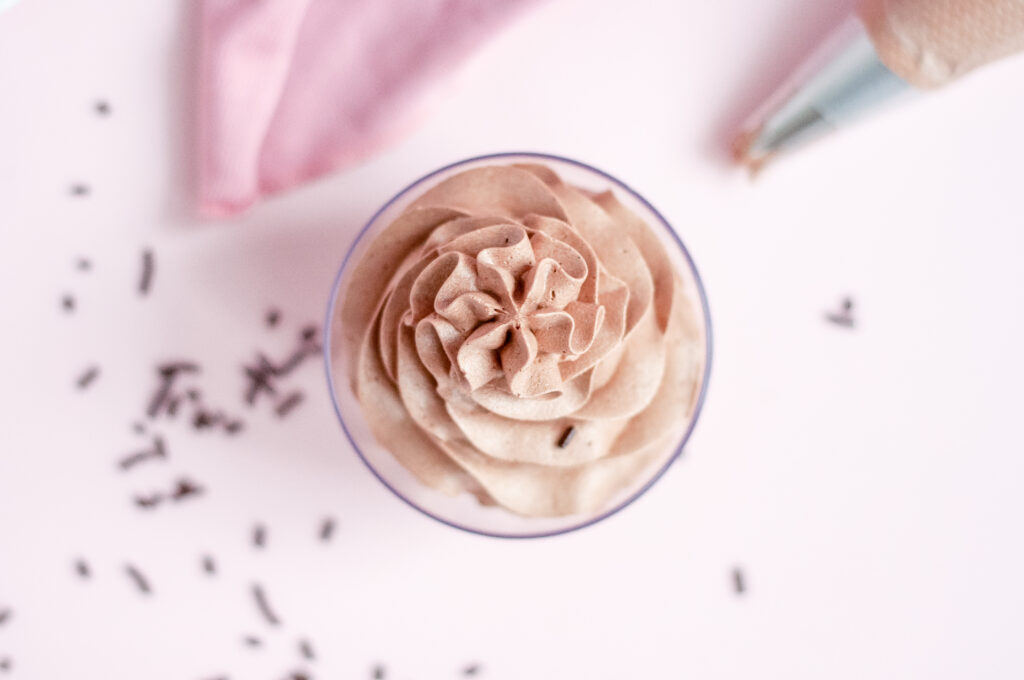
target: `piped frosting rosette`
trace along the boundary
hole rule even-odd
[[[591,194],[566,183],[543,165],[495,165],[466,170],[427,190],[373,241],[349,279],[341,312],[341,332],[352,367],[352,386],[376,439],[422,482],[448,494],[472,493],[481,501],[527,516],[558,516],[599,510],[670,454],[693,414],[701,384],[705,355],[697,313],[657,236],[609,192]]]

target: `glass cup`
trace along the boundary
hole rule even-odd
[[[329,391],[344,433],[357,454],[377,478],[399,498],[417,510],[447,525],[481,535],[511,538],[526,538],[556,535],[589,526],[623,509],[650,488],[680,455],[698,418],[706,392],[711,362],[712,344],[709,308],[701,280],[690,256],[679,237],[664,218],[644,198],[621,181],[602,171],[575,160],[539,153],[518,152],[487,155],[460,161],[434,171],[408,185],[381,207],[363,228],[346,254],[334,283],[327,311],[324,348]],[[705,355],[699,394],[691,416],[678,441],[667,450],[661,462],[650,466],[649,470],[598,512],[557,517],[524,517],[497,506],[483,506],[469,493],[449,496],[422,483],[376,441],[365,419],[361,405],[350,388],[353,369],[342,346],[336,323],[352,271],[379,234],[418,197],[431,187],[458,173],[478,166],[517,163],[539,163],[549,166],[566,182],[589,191],[611,190],[623,205],[644,220],[658,236],[681,279],[692,308],[700,311],[696,323],[702,338]]]

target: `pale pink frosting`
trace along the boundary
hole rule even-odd
[[[423,482],[449,493],[472,492],[482,503],[496,503],[525,516],[551,516],[597,511],[666,456],[692,417],[705,361],[696,310],[656,235],[609,192],[592,195],[567,184],[544,165],[493,166],[471,169],[443,181],[413,202],[373,243],[351,276],[341,314],[341,331],[354,365],[353,386],[376,438]],[[570,426],[575,434],[564,448],[558,444]]]

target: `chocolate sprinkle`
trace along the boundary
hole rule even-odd
[[[317,327],[313,325],[309,325],[304,327],[301,333],[301,336],[304,341],[309,341],[313,340],[316,336],[318,331]]]
[[[75,563],[75,570],[78,576],[83,579],[87,579],[91,578],[91,571],[89,566],[84,559],[78,559]]]
[[[74,196],[78,196],[80,197],[88,195],[90,193],[90,189],[88,185],[80,183],[76,183],[71,185],[70,189],[70,193]]]
[[[135,496],[134,500],[135,506],[145,509],[153,508],[160,504],[164,499],[162,494],[158,493],[145,497],[147,496]]]
[[[240,420],[232,420],[224,422],[224,428],[227,433],[233,435],[241,431],[244,427],[244,423]]]
[[[119,465],[123,470],[127,470],[144,461],[154,458],[158,458],[167,459],[167,453],[166,446],[162,436],[156,435],[153,441],[153,447],[151,450],[141,451],[127,456],[120,461]]]
[[[190,480],[182,478],[177,481],[175,489],[171,494],[171,498],[175,501],[179,501],[192,496],[202,495],[205,490]]]
[[[841,305],[841,311],[837,313],[835,312],[825,314],[825,319],[834,324],[850,328],[854,327],[855,323],[852,313],[854,302],[849,296],[842,298]]]
[[[181,401],[180,397],[174,396],[169,399],[167,403],[167,412],[168,416],[172,417],[176,416]]]
[[[76,382],[77,386],[80,390],[84,390],[90,386],[100,374],[100,370],[98,366],[93,365],[86,369],[86,371],[80,375]]]
[[[261,524],[256,524],[253,529],[252,538],[253,545],[259,548],[263,548],[265,546],[266,538],[266,530],[265,526]]]
[[[210,427],[219,422],[221,418],[220,414],[215,413],[201,409],[198,409],[193,418],[192,424],[195,430],[199,430]]]
[[[142,421],[137,421],[132,424],[132,429],[135,433],[140,435],[145,433],[145,425]]]
[[[0,610],[0,625],[4,624],[11,619],[12,615],[12,609],[7,608]]]
[[[147,595],[151,594],[152,592],[151,586],[146,578],[134,565],[126,564],[125,567],[125,572],[132,580],[140,592]]]
[[[386,670],[384,666],[379,664],[374,667],[372,675],[373,680],[383,680],[386,676]]]
[[[275,626],[280,625],[280,621],[270,606],[263,589],[259,584],[252,584],[252,591],[257,607],[261,614],[268,624]]]
[[[108,102],[104,100],[98,100],[95,104],[94,108],[97,114],[101,116],[107,116],[111,113],[111,108]]]
[[[265,321],[267,326],[272,328],[277,326],[281,318],[281,314],[279,310],[273,308],[268,310],[265,317]]]
[[[205,573],[212,575],[215,575],[217,570],[215,561],[212,556],[208,555],[204,555],[202,559],[202,567]]]
[[[257,369],[250,367],[244,367],[246,375],[250,378],[250,383],[245,395],[246,404],[253,405],[257,396],[261,392],[266,392],[271,395],[275,395],[276,391],[269,379],[272,373],[262,366]]]
[[[299,649],[302,656],[308,660],[315,660],[315,654],[309,641],[305,639],[301,639],[299,643]]]
[[[250,635],[243,638],[244,643],[248,646],[254,648],[262,646],[262,640],[258,637]]]
[[[90,271],[92,267],[92,262],[88,259],[83,257],[76,260],[76,268],[80,271]]]
[[[463,670],[462,673],[465,676],[474,676],[478,674],[481,669],[480,664],[476,663],[467,665]]]
[[[76,307],[76,302],[74,296],[67,294],[62,297],[61,301],[61,305],[64,310],[69,313],[74,311]]]
[[[303,672],[299,671],[295,671],[285,680],[311,680],[310,676]]]
[[[189,400],[194,401],[198,401],[200,398],[200,392],[196,389],[190,389],[185,393]]]
[[[286,416],[297,406],[304,400],[304,394],[300,391],[296,391],[287,396],[283,401],[279,403],[275,410],[278,416],[282,418]]]
[[[574,437],[576,432],[576,428],[574,426],[570,426],[562,435],[559,440],[557,444],[559,448],[566,448],[571,442]]]
[[[12,668],[12,662],[10,657],[5,657],[0,660],[0,671],[7,672]]]
[[[154,255],[152,249],[145,249],[142,253],[142,269],[139,284],[139,292],[144,296],[148,294],[151,288],[155,267]]]
[[[319,534],[320,541],[326,542],[330,541],[333,535],[335,527],[335,522],[333,518],[327,517],[322,521]]]
[[[741,596],[746,590],[745,578],[743,572],[738,567],[733,569],[732,574],[733,587],[735,592]]]

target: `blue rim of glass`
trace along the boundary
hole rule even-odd
[[[417,511],[447,526],[473,534],[495,538],[516,539],[542,538],[574,532],[602,521],[619,512],[640,498],[659,480],[681,455],[699,418],[707,392],[711,368],[713,347],[710,308],[702,279],[690,254],[680,237],[657,209],[629,185],[610,174],[586,163],[557,155],[538,152],[498,152],[463,159],[443,166],[413,181],[398,192],[373,214],[353,240],[340,266],[333,284],[324,325],[323,354],[329,395],[343,432],[358,457],[375,477],[398,498]],[[354,252],[378,217],[396,201],[418,186],[438,175],[455,167],[480,161],[506,159],[511,157],[526,157],[560,162],[573,165],[601,176],[627,191],[654,215],[676,243],[694,276],[705,323],[705,365],[700,392],[690,422],[671,456],[651,478],[628,498],[612,508],[582,522],[568,527],[533,533],[509,533],[491,532],[464,525],[432,513],[406,497],[388,482],[365,457],[349,430],[337,398],[331,367],[332,322],[342,277]]]

